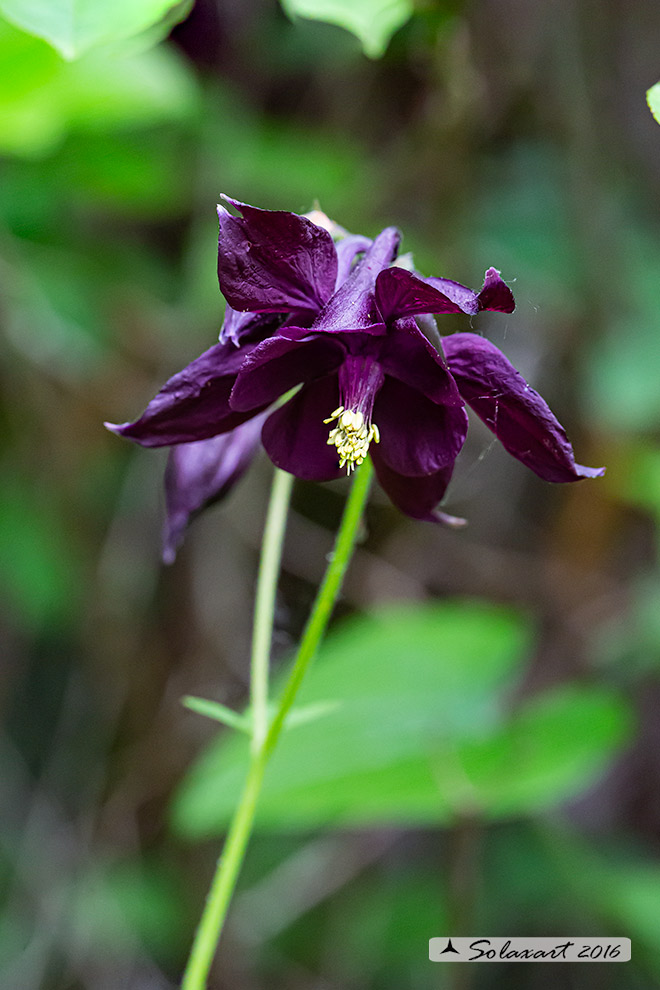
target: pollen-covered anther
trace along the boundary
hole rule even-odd
[[[341,469],[346,467],[349,475],[354,468],[362,463],[367,455],[371,442],[380,443],[380,436],[378,428],[375,424],[369,424],[365,422],[363,414],[358,410],[346,409],[341,405],[323,422],[328,424],[337,420],[337,425],[330,431],[327,443],[336,447],[339,457]]]

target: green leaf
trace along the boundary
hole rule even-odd
[[[218,721],[232,728],[248,733],[250,732],[250,719],[244,715],[240,715],[223,704],[211,700],[193,696],[186,696],[181,699],[182,704],[190,710],[205,717]]]
[[[629,735],[631,720],[627,709],[618,695],[607,688],[567,685],[530,699],[512,718],[509,724],[490,739],[462,745],[457,752],[457,760],[468,784],[476,808],[495,818],[540,810],[572,796],[604,769],[607,762]]]
[[[189,6],[176,0],[86,0],[0,0],[0,14],[13,24],[32,35],[45,40],[67,59],[74,59],[94,47],[110,44],[130,38],[148,29],[179,6],[183,17]]]
[[[543,840],[549,855],[548,870],[554,874],[573,903],[584,911],[585,907],[597,917],[597,930],[605,929],[617,934],[631,937],[636,947],[636,960],[657,975],[660,971],[660,928],[657,923],[660,906],[660,869],[655,858],[645,854],[642,845],[625,845],[620,842],[595,842],[592,834],[589,842],[580,840],[574,832],[544,833]]]
[[[0,152],[30,157],[50,154],[70,131],[100,133],[186,119],[196,108],[197,92],[191,73],[174,51],[163,47],[127,55],[119,55],[106,51],[94,53],[73,63],[65,62],[44,42],[32,37],[0,20],[0,62],[6,82],[0,89]]]
[[[301,707],[334,699],[340,706],[322,719],[302,725],[283,737],[269,769],[260,806],[260,825],[305,827],[325,822],[364,823],[372,821],[439,821],[447,817],[451,808],[447,796],[439,793],[433,770],[437,750],[462,740],[483,737],[501,725],[505,693],[511,687],[530,638],[527,624],[518,615],[478,603],[448,603],[441,606],[403,607],[349,621],[327,639],[299,695]],[[174,810],[180,830],[192,836],[221,830],[231,813],[245,773],[247,749],[244,739],[233,736],[215,741],[191,773]]]
[[[660,123],[660,82],[657,83],[647,91],[646,96],[647,103],[652,114],[657,122]]]
[[[366,55],[372,58],[378,58],[383,55],[393,34],[413,15],[413,5],[411,0],[282,0],[282,5],[290,17],[300,16],[337,25],[353,33],[360,41]]]
[[[570,685],[529,700],[511,714],[507,702],[518,681],[529,640],[528,624],[518,615],[474,602],[401,608],[349,621],[327,640],[301,692],[302,705],[333,697],[341,706],[319,721],[301,725],[281,739],[267,774],[257,816],[261,828],[308,828],[322,825],[425,824],[451,821],[457,814],[476,813],[495,818],[537,811],[574,795],[590,783],[627,736],[630,723],[626,707],[617,694],[605,688]],[[201,836],[222,830],[231,814],[247,767],[247,740],[233,736],[215,741],[190,774],[174,808],[175,824],[187,836]]]

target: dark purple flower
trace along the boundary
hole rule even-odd
[[[165,476],[167,516],[163,555],[166,562],[172,562],[188,522],[204,507],[222,498],[246,470],[258,444],[263,417],[234,412],[227,404],[238,371],[250,349],[294,316],[297,324],[310,324],[327,298],[346,279],[357,255],[370,246],[370,239],[348,234],[317,210],[307,218],[278,211],[261,210],[224,198],[244,216],[236,218],[222,206],[218,207],[220,229],[218,259],[219,286],[237,309],[227,303],[220,341],[167,382],[137,422],[106,426],[144,446],[172,445]],[[336,246],[331,233],[341,237]],[[264,284],[270,289],[264,298]]]
[[[299,381],[303,386],[292,399],[269,416],[262,432],[263,443],[274,464],[300,477],[325,481],[360,463],[370,451],[378,478],[394,503],[407,514],[419,519],[451,521],[435,508],[445,491],[467,431],[466,401],[498,436],[507,450],[547,481],[572,481],[602,474],[602,470],[576,465],[566,434],[546,404],[493,344],[474,334],[459,334],[444,339],[446,359],[422,334],[412,316],[430,312],[476,312],[483,309],[513,310],[513,297],[494,269],[489,269],[479,294],[447,280],[424,280],[401,268],[385,267],[394,250],[396,233],[388,228],[378,238],[309,329],[283,326],[275,337],[263,342],[248,355],[231,393],[230,406],[237,411],[261,408]],[[314,352],[314,367],[304,367],[304,356]]]
[[[356,466],[370,453],[381,484],[397,507],[414,518],[458,522],[435,509],[446,489],[467,431],[466,401],[516,457],[548,481],[570,481],[603,473],[576,464],[565,432],[543,401],[493,345],[474,334],[457,334],[444,340],[445,352],[429,343],[414,318],[449,312],[513,311],[513,296],[494,268],[489,269],[479,293],[449,280],[421,277],[394,264],[401,236],[389,227],[372,242],[348,237],[335,247],[329,234],[305,218],[275,211],[263,211],[228,200],[242,215],[239,219],[220,207],[221,247],[219,258],[219,281],[231,307],[226,338],[238,339],[259,321],[277,316],[281,322],[274,335],[236,349],[228,342],[216,345],[168,382],[137,421],[113,429],[146,446],[183,443],[224,433],[267,409],[295,387],[298,391],[265,419],[261,438],[273,463],[301,478],[327,481]]]
[[[260,443],[260,436],[264,417],[262,413],[228,432],[208,439],[171,446],[165,473],[166,522],[163,539],[163,561],[168,564],[173,562],[189,522],[203,509],[222,499],[247,470]]]

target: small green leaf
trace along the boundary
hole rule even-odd
[[[335,711],[339,707],[341,703],[337,701],[328,701],[326,702],[320,702],[302,707],[293,709],[287,717],[285,724],[286,728],[293,728],[316,720]]]
[[[366,55],[372,58],[378,58],[383,55],[393,34],[413,15],[413,6],[411,0],[282,0],[282,4],[288,15],[292,17],[299,16],[335,24],[353,33],[360,41]]]
[[[660,123],[660,82],[657,83],[647,91],[646,96],[647,103],[656,122]]]
[[[186,696],[181,699],[181,703],[191,711],[217,721],[246,733],[250,733],[250,720],[244,715],[240,715],[226,706],[211,700],[193,696]]]
[[[189,6],[176,0],[69,0],[0,0],[0,14],[13,24],[27,32],[48,42],[67,59],[74,59],[93,47],[110,44],[130,38],[146,30],[163,18],[177,6],[181,7],[181,17]]]

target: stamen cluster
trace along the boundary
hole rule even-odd
[[[349,476],[353,469],[361,464],[367,456],[369,448],[371,442],[380,443],[380,436],[378,428],[375,424],[367,424],[362,413],[358,410],[347,409],[343,406],[339,406],[323,423],[329,424],[337,419],[337,426],[330,431],[327,444],[336,446],[339,457],[341,469],[346,468]]]

